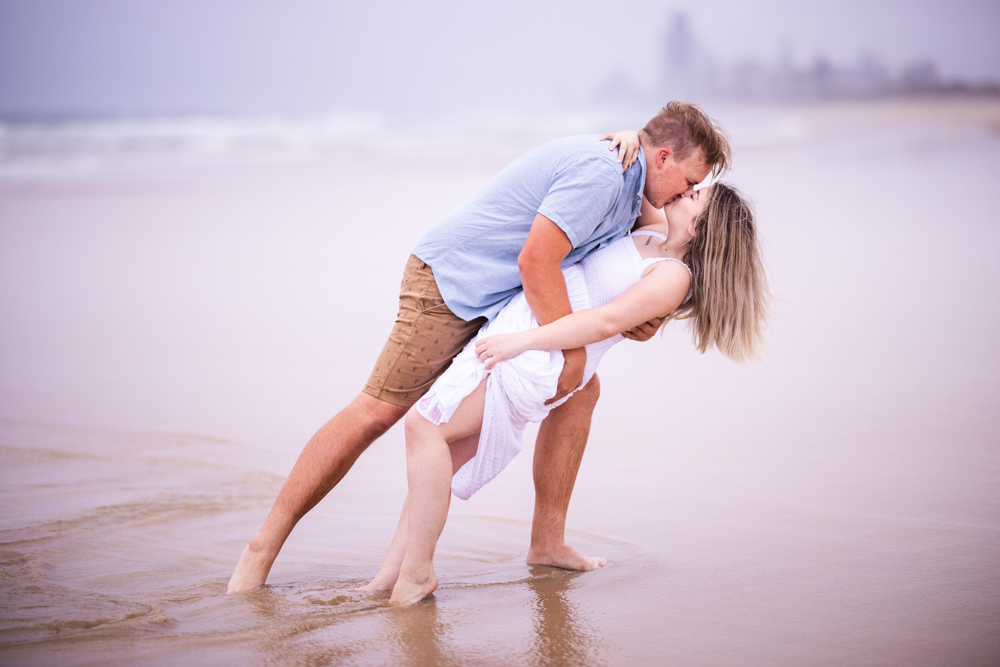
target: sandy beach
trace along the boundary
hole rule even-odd
[[[694,350],[685,327],[675,324],[651,342],[619,344],[601,366],[602,395],[569,514],[570,542],[611,565],[586,574],[525,565],[533,498],[530,443],[508,470],[469,501],[455,501],[438,549],[439,590],[414,609],[391,610],[384,597],[351,592],[377,572],[407,489],[402,427],[391,429],[292,534],[262,591],[226,598],[222,592],[240,551],[262,521],[306,439],[359,391],[393,321],[402,266],[420,234],[520,154],[556,136],[638,127],[649,112],[494,121],[492,125],[384,127],[358,119],[349,133],[336,124],[190,120],[162,126],[121,121],[3,126],[0,186],[0,663],[15,665],[424,665],[987,666],[1000,664],[1000,278],[994,256],[1000,245],[1000,102],[994,99],[918,100],[708,108],[733,134],[736,169],[727,177],[756,201],[776,302],[766,358],[746,367]]]

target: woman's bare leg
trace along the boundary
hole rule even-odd
[[[405,544],[409,494],[402,508],[399,521],[387,554],[379,571],[372,581],[358,590],[371,592],[392,589],[397,581],[405,550]],[[473,458],[477,450],[480,433],[476,433],[450,444],[453,476],[467,462]]]
[[[403,605],[414,604],[437,588],[437,579],[433,567],[433,556],[437,541],[445,524],[450,503],[450,484],[455,465],[449,443],[457,444],[480,431],[483,417],[486,380],[460,404],[449,422],[436,426],[425,419],[416,411],[410,411],[406,417],[407,474],[409,490],[407,501],[405,547],[399,574],[390,599],[392,603]]]
[[[372,581],[357,590],[372,592],[392,589],[397,579],[405,548],[406,531],[409,502],[409,493],[401,510],[400,517],[386,556],[378,572]]]

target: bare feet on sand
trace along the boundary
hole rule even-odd
[[[530,547],[526,561],[527,565],[543,565],[581,571],[591,571],[607,565],[607,559],[595,557],[589,557],[564,543],[556,547],[548,548],[542,548]]]
[[[399,577],[399,567],[397,564],[395,568],[386,568],[384,565],[372,581],[365,585],[356,589],[357,591],[370,592],[384,591],[393,589]]]
[[[438,583],[434,569],[429,569],[427,573],[419,576],[410,575],[405,572],[401,572],[390,597],[390,603],[395,606],[408,606],[413,605],[436,590]]]
[[[252,544],[244,548],[233,574],[226,587],[226,595],[250,591],[262,586],[265,582],[273,560],[261,549],[254,549]]]

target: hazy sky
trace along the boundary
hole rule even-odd
[[[311,0],[0,0],[0,113],[326,112],[343,110],[436,111],[449,108],[515,108],[581,104],[614,72],[625,71],[641,87],[655,82],[667,21],[677,11],[686,12],[698,38],[719,62],[730,63],[748,57],[773,61],[781,39],[791,43],[796,59],[803,65],[821,54],[838,63],[849,64],[865,52],[875,54],[894,69],[913,59],[933,59],[945,75],[1000,80],[1000,8],[998,0],[845,0],[818,3],[789,0],[707,0],[686,4],[648,0],[513,0],[480,4],[469,0],[330,2]]]

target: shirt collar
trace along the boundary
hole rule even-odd
[[[639,216],[641,209],[641,203],[643,194],[646,175],[646,163],[645,154],[643,149],[640,145],[636,161],[625,173],[626,177],[626,182],[630,185],[635,184],[635,193],[633,212],[633,218]]]

